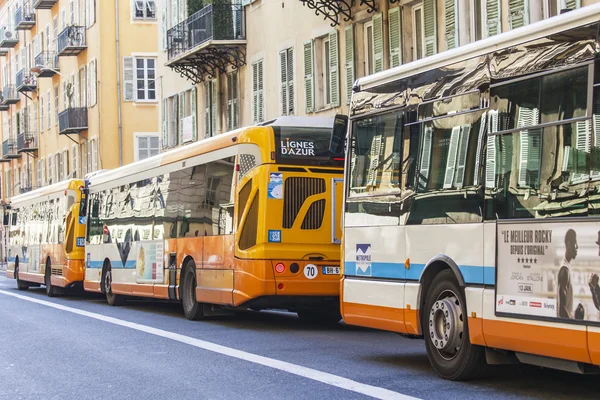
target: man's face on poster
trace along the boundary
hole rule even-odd
[[[566,255],[565,253],[566,258],[570,260],[575,259],[577,255],[578,249],[576,234],[574,231],[569,231],[565,240],[566,250]]]

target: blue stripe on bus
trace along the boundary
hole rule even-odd
[[[111,260],[111,268],[114,269],[134,269],[136,268],[136,264],[135,260],[128,260],[125,265],[124,267],[120,260],[114,261]],[[87,268],[94,269],[102,269],[104,262],[102,261],[90,261],[88,266],[87,267]]]
[[[362,276],[378,278],[390,279],[419,280],[426,264],[411,264],[410,269],[406,269],[404,263],[371,262],[371,271],[364,272],[362,271],[357,271],[356,261],[344,261],[344,274],[351,276]],[[465,283],[476,284],[495,284],[495,272],[494,267],[486,266],[458,266],[461,272]]]

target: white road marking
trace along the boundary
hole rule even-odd
[[[60,310],[83,316],[165,338],[216,353],[290,373],[332,386],[380,399],[419,400],[416,398],[383,388],[365,384],[346,378],[317,370],[235,349],[164,330],[115,318],[30,297],[6,291],[0,289],[1,294]]]

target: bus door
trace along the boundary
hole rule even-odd
[[[332,214],[332,224],[331,229],[332,235],[331,239],[332,243],[337,244],[341,244],[342,234],[342,223],[343,201],[343,178],[332,178]]]

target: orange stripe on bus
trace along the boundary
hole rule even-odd
[[[101,290],[100,283],[98,282],[84,281],[84,288],[86,291],[97,292],[101,292]]]
[[[344,302],[342,307],[344,320],[347,324],[356,325],[395,332],[406,333],[406,328],[404,320],[404,314],[406,310],[388,307],[377,306],[353,303]]]

